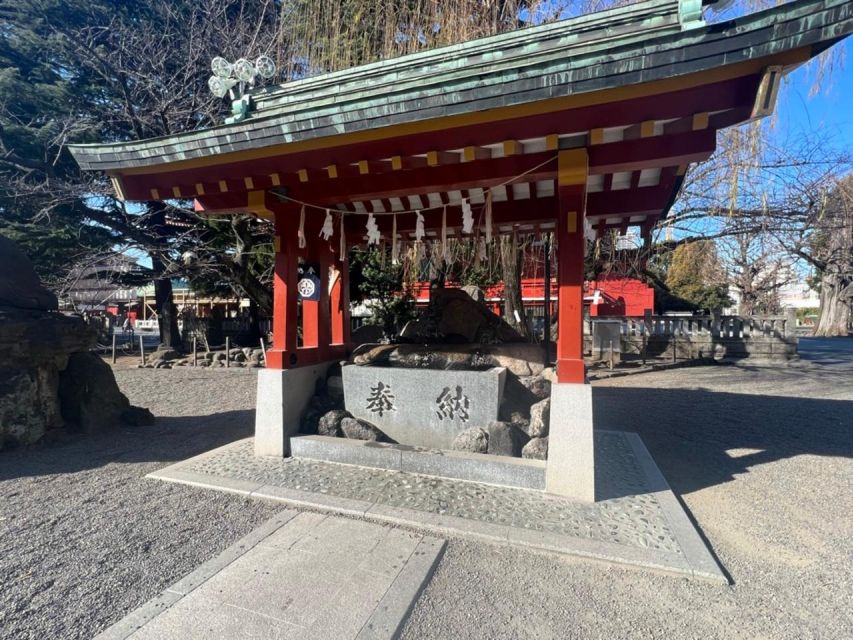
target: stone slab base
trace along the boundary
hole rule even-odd
[[[545,462],[541,461],[456,451],[420,448],[394,444],[380,443],[321,436],[303,435],[291,438],[291,455],[295,457],[421,474],[517,488],[539,490],[545,490]]]
[[[150,474],[149,478],[227,492],[304,509],[343,514],[356,518],[435,532],[443,536],[460,536],[490,543],[524,547],[707,580],[725,584],[729,581],[636,434],[613,431],[596,431],[596,453],[600,470],[600,501],[590,504],[534,491],[297,458],[260,458],[253,455],[251,439],[236,442]]]

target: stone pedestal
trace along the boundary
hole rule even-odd
[[[621,359],[621,336],[622,322],[619,320],[604,320],[594,319],[592,323],[592,355],[594,359],[603,360],[610,360],[612,350],[613,363],[619,363]]]
[[[356,417],[372,423],[392,439],[401,444],[442,449],[450,449],[456,436],[461,432],[472,427],[488,428],[489,423],[497,420],[507,372],[502,366],[483,371],[417,369],[410,368],[348,365],[342,369],[346,409]]]
[[[255,455],[284,457],[290,455],[290,437],[299,432],[301,417],[314,393],[317,380],[325,376],[329,366],[334,362],[331,361],[315,365],[292,369],[263,369],[258,372],[255,435]]]
[[[592,388],[588,383],[552,383],[548,455],[545,478],[546,482],[546,492],[573,498],[580,501],[595,502],[595,483],[594,460]]]

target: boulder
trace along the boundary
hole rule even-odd
[[[131,406],[129,401],[119,390],[110,366],[95,354],[84,352],[72,354],[69,358],[68,365],[60,376],[59,393],[63,419],[79,430],[89,431],[115,425],[119,422],[122,414]]]
[[[352,418],[352,416],[347,410],[336,409],[327,412],[320,417],[317,426],[317,434],[332,437],[341,437],[342,434],[341,423],[345,418]]]
[[[20,248],[6,238],[0,237],[0,361],[0,447],[34,443],[66,426],[86,429],[117,424],[122,412],[131,406],[118,389],[110,367],[99,358],[88,351],[95,341],[95,332],[80,317],[69,317],[55,312],[57,305],[56,297],[41,285],[30,261]]]
[[[383,364],[387,363],[391,353],[396,349],[396,345],[381,345],[372,343],[361,345],[353,350],[351,357],[352,362],[358,365]]]
[[[531,437],[540,437],[547,436],[549,432],[550,412],[550,398],[547,398],[531,406],[530,413],[530,423],[527,432]]]
[[[547,367],[542,370],[541,375],[544,379],[553,384],[556,384],[558,381],[555,368],[553,367]]]
[[[387,440],[384,434],[378,429],[367,421],[351,417],[346,417],[341,420],[340,425],[343,432],[346,438],[368,441],[383,441]]]
[[[539,374],[544,367],[541,346],[523,343],[515,344],[431,344],[365,345],[353,351],[351,361],[357,365],[387,365],[411,368],[442,369],[442,370],[463,369],[481,370],[493,367],[504,367],[517,376],[529,376]]]
[[[485,343],[489,344],[521,341],[522,337],[508,324],[495,314],[481,301],[474,300],[465,290],[448,288],[430,290],[430,303],[427,313],[431,318],[437,332],[437,337],[453,335],[463,336],[468,343]]]
[[[548,436],[543,437],[534,437],[526,444],[522,450],[522,458],[528,459],[545,460],[547,459],[548,446]]]
[[[152,361],[157,360],[166,361],[177,360],[183,357],[182,354],[171,348],[162,345],[150,354]]]
[[[0,287],[0,306],[4,306],[19,309],[47,311],[58,309],[58,302],[56,296],[51,292],[42,286],[29,258],[17,244],[4,236],[0,236]]]
[[[534,376],[523,376],[518,379],[521,385],[523,385],[532,395],[541,400],[551,396],[551,382],[541,375]]]
[[[478,427],[475,427],[464,430],[457,435],[454,440],[451,449],[476,453],[487,453],[489,446],[489,434],[484,430]]]
[[[523,448],[529,440],[528,435],[516,425],[506,422],[496,421],[491,423],[488,428],[488,442],[487,453],[494,455],[520,457]]]
[[[327,380],[327,392],[330,396],[342,399],[344,396],[343,379],[341,375],[329,377]]]
[[[121,422],[129,426],[149,426],[154,424],[156,420],[154,416],[149,409],[131,405],[120,414],[119,418]]]
[[[378,325],[365,324],[351,332],[351,341],[353,345],[372,344],[380,343],[385,337],[382,327]]]

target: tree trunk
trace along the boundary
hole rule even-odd
[[[160,337],[160,345],[166,347],[182,351],[183,346],[178,325],[177,310],[174,303],[171,279],[163,274],[166,268],[159,259],[152,257],[152,267],[155,272],[162,275],[154,280],[155,299]]]
[[[531,340],[531,331],[524,310],[522,296],[521,280],[524,251],[519,251],[516,236],[505,236],[500,236],[500,249],[504,286],[504,320],[513,327],[525,338]]]
[[[851,294],[853,294],[853,283],[845,282],[844,278],[838,274],[825,272],[821,279],[820,302],[819,316],[814,335],[819,336],[847,336],[851,319]]]

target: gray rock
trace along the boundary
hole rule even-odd
[[[353,417],[347,410],[330,410],[321,416],[317,425],[317,434],[332,437],[341,437],[342,434],[341,425],[342,420]]]
[[[150,354],[152,360],[168,361],[182,359],[182,354],[175,350],[168,347],[160,347]]]
[[[478,427],[474,427],[461,432],[457,435],[452,444],[452,450],[466,451],[477,453],[487,453],[489,446],[489,433]]]
[[[342,376],[332,376],[327,379],[327,392],[329,395],[342,398],[344,394],[343,380]]]
[[[0,265],[4,265],[0,271],[0,305],[20,309],[43,310],[55,310],[58,305],[56,296],[51,292],[42,286],[29,258],[17,244],[4,236],[0,236]]]
[[[359,419],[350,417],[346,417],[341,420],[340,425],[343,432],[346,438],[369,441],[382,441],[386,439],[383,433],[369,422]]]
[[[547,460],[548,445],[548,436],[543,437],[534,437],[523,447],[521,455],[526,459]]]
[[[551,382],[542,375],[533,376],[524,376],[519,378],[519,382],[534,396],[539,399],[549,398],[551,394]]]
[[[555,367],[548,367],[543,369],[540,375],[546,380],[554,384],[558,382],[556,371]]]
[[[539,375],[543,368],[541,347],[533,344],[517,343],[513,344],[413,344],[387,345],[363,345],[352,352],[351,360],[354,364],[363,365],[389,364],[402,367],[436,369],[484,369],[492,367],[505,367],[509,372],[519,376]]]
[[[72,354],[68,360],[68,365],[60,376],[59,393],[62,415],[66,422],[80,430],[87,431],[115,425],[124,411],[130,407],[130,403],[119,389],[110,366],[95,354],[86,352]]]
[[[523,448],[529,440],[527,434],[514,424],[498,421],[490,423],[488,430],[488,454],[517,457],[520,456]]]
[[[550,411],[550,398],[547,398],[531,406],[530,423],[527,433],[532,437],[540,437],[547,436],[549,431]]]

